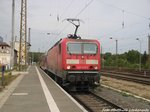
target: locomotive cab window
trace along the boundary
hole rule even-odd
[[[93,43],[68,43],[67,46],[67,50],[68,54],[96,54],[97,53],[97,49],[98,49],[97,45]]]
[[[81,43],[69,43],[67,47],[67,50],[68,54],[82,54],[81,49]]]
[[[83,45],[84,50],[83,53],[86,54],[96,54],[97,52],[97,45],[93,43],[86,43],[84,44]]]

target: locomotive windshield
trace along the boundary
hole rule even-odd
[[[68,43],[67,48],[67,52],[70,54],[96,54],[97,52],[97,45],[93,43]]]

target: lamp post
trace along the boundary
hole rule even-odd
[[[140,51],[139,58],[139,71],[141,71],[141,40],[138,38],[135,39],[138,40],[140,44],[140,50],[139,53]]]
[[[118,39],[110,37],[110,39],[115,39],[116,45],[116,67],[118,67]]]

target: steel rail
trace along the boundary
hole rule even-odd
[[[125,72],[111,71],[103,70],[100,72],[105,73],[111,73],[123,75],[130,76],[138,77],[145,78],[150,78],[150,76],[146,75],[143,75],[139,73],[133,73]]]
[[[114,73],[106,72],[101,72],[103,76],[110,77],[118,79],[121,79],[134,82],[142,84],[150,85],[150,78],[146,77],[140,77],[142,76],[139,77],[135,75],[133,76],[132,74],[132,76],[120,73],[117,73],[113,72]]]
[[[69,93],[82,105],[90,112],[95,112],[110,111],[115,111],[119,112],[124,111],[124,112],[127,110],[125,110],[121,107],[111,102],[110,101],[103,98],[99,96],[92,92],[85,93],[81,92],[83,93],[79,92],[81,93],[78,92],[74,92],[76,93]]]

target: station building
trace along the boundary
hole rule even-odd
[[[18,52],[17,51],[18,58],[17,59],[17,63],[19,63],[19,50],[20,42],[16,40],[18,39],[15,39],[14,46],[14,47]],[[27,50],[26,53],[27,53],[26,56],[27,60],[27,64],[29,64],[28,54],[31,44],[30,45],[27,41],[26,50]],[[25,49],[23,49],[24,53],[22,53],[22,60],[21,64],[24,65],[25,65]],[[22,43],[22,46],[25,46],[25,43]]]
[[[4,64],[6,67],[6,69],[10,69],[10,62],[11,60],[10,61],[11,53],[11,49],[10,45],[9,45],[5,42],[3,42],[3,38],[1,36],[0,39],[0,65]],[[14,61],[14,64],[17,64],[17,57],[18,57],[17,53],[18,51],[14,49],[14,59],[13,57]]]

